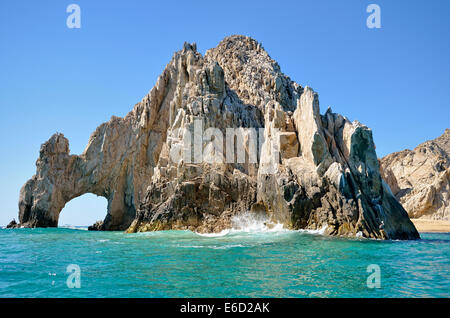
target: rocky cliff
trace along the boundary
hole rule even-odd
[[[390,186],[393,193],[405,208],[411,218],[427,218],[441,220],[450,220],[450,129],[446,129],[443,135],[433,140],[425,142],[418,146],[413,150],[405,150],[388,155],[381,159],[381,171],[384,178]]]
[[[108,198],[108,211],[104,222],[94,227],[103,230],[125,229],[129,232],[169,229],[189,229],[201,232],[216,232],[231,226],[232,217],[244,213],[253,213],[266,218],[268,223],[280,223],[291,229],[324,229],[326,234],[387,239],[417,239],[419,235],[407,214],[381,177],[371,130],[357,121],[352,122],[328,109],[324,115],[320,115],[318,95],[310,87],[302,87],[285,75],[258,42],[245,36],[232,36],[224,39],[217,47],[206,52],[204,56],[197,52],[196,45],[186,43],[181,51],[176,52],[150,93],[124,118],[113,117],[108,123],[103,124],[93,133],[83,154],[70,156],[68,141],[60,134],[53,135],[41,148],[36,175],[25,184],[20,192],[19,217],[21,226],[57,226],[59,213],[67,201],[88,192]]]

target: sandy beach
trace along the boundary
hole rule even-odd
[[[450,221],[439,220],[421,219],[411,219],[411,220],[414,224],[419,232],[450,232]]]

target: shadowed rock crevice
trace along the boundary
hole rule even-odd
[[[108,198],[108,212],[104,222],[91,228],[104,230],[125,229],[130,232],[176,229],[188,229],[200,232],[216,232],[232,227],[232,217],[248,212],[267,217],[270,223],[282,223],[285,227],[295,229],[323,229],[328,235],[358,236],[386,239],[416,239],[419,235],[403,209],[381,178],[371,130],[357,121],[351,122],[346,118],[329,110],[321,116],[317,93],[290,80],[256,40],[243,36],[229,36],[203,56],[196,51],[196,45],[186,43],[181,51],[176,52],[150,93],[124,118],[113,117],[110,122],[101,125],[91,137],[86,150],[79,156],[69,155],[68,140],[58,133],[43,145],[37,164],[37,173],[21,190],[19,218],[21,226],[56,226],[60,210],[71,198],[89,192]],[[230,145],[224,138],[231,128],[237,134]],[[201,138],[200,144],[192,143],[193,138]],[[253,157],[254,148],[261,150]],[[194,151],[196,147],[200,147],[200,155]],[[232,161],[225,160],[227,156],[234,157]],[[200,123],[202,131],[195,130]]]

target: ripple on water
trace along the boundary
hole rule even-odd
[[[169,231],[128,234],[121,232],[90,232],[78,229],[30,229],[0,230],[0,297],[247,297],[450,297],[450,234],[422,234],[422,241],[380,241],[360,239],[334,238],[302,231],[273,230],[259,225],[250,230],[235,228],[217,236],[207,236],[188,231]],[[367,267],[371,264],[379,264],[381,271],[381,289],[370,289],[366,287]],[[67,269],[68,264],[80,265],[82,288],[70,289],[66,287]]]

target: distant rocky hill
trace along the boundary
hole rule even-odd
[[[110,121],[99,126],[91,136],[85,151],[80,155],[70,155],[68,140],[61,134],[55,134],[41,147],[36,174],[21,188],[19,206],[19,226],[34,227],[57,226],[60,211],[68,201],[87,192],[108,198],[108,208],[105,220],[93,227],[100,230],[126,230],[130,232],[177,229],[188,229],[201,232],[216,232],[230,227],[233,216],[249,212],[267,218],[268,223],[280,223],[290,229],[321,229],[329,235],[390,239],[417,239],[419,235],[406,212],[391,193],[382,178],[370,129],[357,121],[351,122],[346,118],[328,109],[324,115],[320,114],[318,94],[309,87],[303,87],[282,73],[279,66],[258,42],[248,37],[236,35],[225,38],[218,46],[201,55],[194,44],[185,43],[183,49],[175,53],[154,87],[124,118],[113,117]]]
[[[427,141],[419,145],[413,150],[405,150],[388,155],[381,159],[381,169],[383,177],[389,185],[393,193],[402,204],[411,218],[427,218],[441,220],[450,220],[450,129],[446,129],[443,135],[433,140]]]

